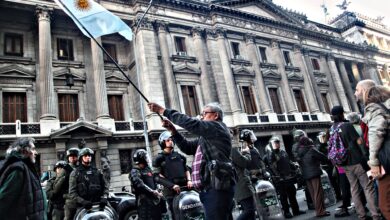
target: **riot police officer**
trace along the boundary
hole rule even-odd
[[[144,149],[140,149],[135,152],[133,156],[133,161],[135,165],[131,171],[129,176],[132,186],[132,191],[135,193],[136,197],[138,216],[139,220],[161,220],[162,217],[161,212],[161,199],[163,194],[157,190],[157,181],[151,169],[148,164],[147,159],[147,153]]]
[[[159,137],[159,144],[162,150],[153,161],[153,167],[155,167],[157,172],[159,173],[160,177],[164,178],[170,182],[173,186],[170,188],[165,188],[163,192],[164,196],[167,200],[168,206],[170,210],[173,219],[175,219],[173,209],[173,202],[174,196],[180,192],[180,187],[186,186],[191,189],[192,185],[190,173],[186,165],[186,158],[182,155],[174,151],[174,143],[171,137],[173,135],[168,131],[164,131]]]
[[[254,145],[254,143],[257,139],[255,135],[252,130],[247,129],[243,129],[240,133],[239,139],[242,144],[242,149],[249,148],[250,155],[251,159],[249,164],[247,168],[249,170],[252,183],[255,184],[258,180],[263,178],[263,174],[265,174],[265,165],[259,152]]]
[[[65,215],[65,220],[73,220],[73,218],[75,214],[77,209],[77,205],[75,201],[69,197],[69,180],[70,174],[73,170],[77,168],[78,164],[78,155],[80,150],[77,148],[71,148],[66,151],[66,155],[68,162],[67,168],[68,167],[72,168],[70,169],[66,169],[66,184],[63,186],[66,190],[64,195],[65,201],[64,211]]]
[[[71,169],[65,161],[59,161],[55,164],[54,169],[55,174],[56,172],[56,176],[55,176],[49,180],[48,179],[48,184],[46,186],[46,190],[48,201],[49,199],[51,213],[50,211],[49,215],[51,215],[51,220],[62,220],[64,217],[64,208],[65,200],[63,196],[65,194],[68,192],[68,186],[69,180],[66,176],[67,170]]]
[[[91,165],[93,154],[94,156],[94,151],[89,148],[84,148],[80,150],[78,157],[80,165],[71,173],[69,183],[69,193],[71,198],[77,203],[78,207],[82,206],[87,209],[91,209],[94,203],[99,203],[100,209],[103,209],[107,205],[108,189],[106,182],[104,181],[103,174],[97,169]]]
[[[293,217],[290,211],[290,205],[295,216],[305,213],[306,212],[299,210],[299,206],[296,197],[296,189],[294,185],[296,181],[296,178],[294,170],[295,166],[291,161],[286,151],[280,148],[280,139],[275,136],[270,139],[269,148],[272,149],[267,149],[266,162],[270,169],[274,184],[276,189],[279,194],[285,218],[291,218]]]

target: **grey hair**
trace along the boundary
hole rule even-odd
[[[23,151],[27,151],[30,152],[32,147],[34,146],[33,144],[35,143],[35,139],[30,137],[23,137],[15,140],[9,147],[6,152],[7,157],[8,156],[14,154],[24,155]]]
[[[347,115],[347,120],[348,120],[353,124],[359,124],[361,119],[360,115],[356,112],[351,112],[351,113]]]
[[[206,108],[210,108],[211,110],[212,111],[218,113],[218,117],[219,116],[217,120],[220,121],[224,120],[223,119],[223,111],[219,104],[220,103],[215,102],[214,103],[210,103],[205,105],[204,108],[204,109]]]
[[[364,79],[366,80],[362,80],[357,83],[357,85],[361,86],[363,89],[367,90],[372,87],[376,86],[376,85],[375,81],[374,81],[370,79]]]

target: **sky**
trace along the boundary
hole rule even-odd
[[[321,5],[324,4],[327,6],[329,15],[327,16],[327,20],[332,19],[343,12],[335,5],[341,4],[344,0],[273,0],[274,4],[280,5],[286,8],[290,9],[306,14],[309,20],[315,21],[321,23],[325,23],[325,17]],[[390,29],[390,0],[348,0],[350,3],[347,10],[350,11],[355,12],[366,15],[373,18],[377,18],[379,16],[385,16],[383,23]]]

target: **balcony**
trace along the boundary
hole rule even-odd
[[[252,124],[265,124],[286,123],[296,123],[317,122],[315,123],[322,122],[331,122],[329,114],[324,113],[312,114],[306,113],[302,112],[304,113],[281,114],[271,113],[263,115],[259,114],[250,115],[246,115],[248,120],[247,123]]]

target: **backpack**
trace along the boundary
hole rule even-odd
[[[343,142],[340,136],[341,129],[339,128],[344,124],[341,122],[336,126],[332,126],[330,130],[330,135],[328,143],[329,145],[328,158],[332,163],[334,165],[344,165],[348,157],[348,149],[345,147]]]

